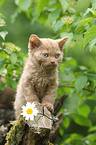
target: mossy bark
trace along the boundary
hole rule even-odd
[[[25,127],[26,125],[22,116],[21,115],[16,123],[11,129],[8,133],[6,138],[7,142],[6,141],[5,145],[19,145],[22,140],[23,137],[25,133]]]

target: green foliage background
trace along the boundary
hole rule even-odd
[[[59,87],[57,97],[63,94],[69,94],[65,101],[64,105],[60,111],[65,115],[64,120],[59,131],[59,137],[57,140],[56,144],[61,145],[96,145],[96,83],[96,0],[34,0],[1,0],[0,3],[0,20],[0,78],[4,77],[5,82],[0,81],[0,90],[2,90],[6,84],[7,85],[15,89],[16,87],[22,72],[24,64],[27,58],[27,47],[29,36],[33,33],[37,34],[40,37],[49,37],[53,39],[63,38],[61,37],[69,36],[68,40],[64,47],[64,56],[63,61],[59,67]],[[6,74],[4,75],[4,70],[7,70]],[[19,47],[22,48],[20,51]]]

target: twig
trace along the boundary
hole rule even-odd
[[[64,87],[75,88],[75,86],[69,85],[59,85],[59,87]],[[94,93],[95,91],[96,90],[86,89],[88,88],[83,88],[83,90],[88,91]]]
[[[56,101],[54,107],[54,113],[52,114],[57,115],[58,111],[60,110],[63,105],[64,101],[68,95],[65,94],[65,95],[60,96]]]
[[[55,143],[55,142],[57,138],[59,133],[59,129],[62,122],[64,118],[64,117],[62,113],[59,113],[57,117],[58,117],[58,120],[53,126],[49,136],[49,141],[53,143]]]

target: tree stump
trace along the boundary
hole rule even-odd
[[[48,145],[49,134],[51,129],[52,129],[52,127],[53,121],[52,116],[50,112],[46,107],[38,106],[35,107],[38,109],[39,113],[35,116],[33,121],[29,120],[26,121],[21,115],[18,120],[15,125],[16,126],[13,126],[7,135],[7,143],[4,145],[20,145],[18,144],[26,145],[24,144],[29,145],[38,145],[39,142],[39,145]]]
[[[29,120],[25,122],[27,123],[29,127],[28,136],[26,142],[28,145],[38,145],[39,142],[39,145],[48,145],[49,134],[51,129],[52,129],[52,127],[53,121],[52,116],[50,112],[46,107],[38,106],[35,107],[39,110],[39,111],[38,115],[34,117],[34,120],[32,121]]]

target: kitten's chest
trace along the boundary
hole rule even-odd
[[[34,78],[34,87],[35,91],[39,98],[42,98],[47,90],[49,83],[49,79],[45,77],[39,76],[38,76]]]
[[[35,87],[39,89],[39,90],[46,87],[47,84],[48,86],[49,80],[49,79],[45,77],[39,76],[38,74],[38,76],[34,78],[34,83]]]
[[[36,71],[37,72],[34,72],[32,79],[32,85],[34,86],[34,90],[37,95],[39,98],[43,98],[43,97],[48,90],[49,86],[50,86],[56,82],[57,78],[57,72],[52,73],[48,72],[50,73],[45,73],[44,71],[40,72]]]

